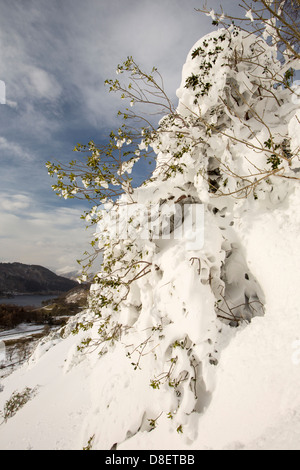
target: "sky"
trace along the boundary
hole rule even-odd
[[[100,144],[110,131],[119,127],[120,123],[116,116],[120,103],[107,89],[104,84],[106,78],[116,78],[116,67],[131,55],[142,68],[149,70],[156,65],[163,77],[166,91],[176,105],[176,90],[180,84],[182,67],[189,51],[197,40],[212,30],[211,19],[194,10],[203,6],[200,0],[79,0],[0,0],[0,81],[5,84],[5,104],[0,104],[0,262],[19,262],[42,265],[56,272],[72,271],[78,267],[77,261],[89,246],[90,237],[80,216],[88,207],[81,201],[75,202],[58,198],[50,187],[55,181],[49,178],[45,164],[48,160],[66,162],[75,158],[73,148],[78,142],[84,144],[92,140]],[[222,0],[223,9],[232,8],[232,0]],[[218,10],[219,1],[211,0],[208,4]]]

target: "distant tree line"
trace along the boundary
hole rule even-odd
[[[15,327],[21,323],[48,323],[51,317],[41,310],[28,306],[21,306],[6,304],[0,304],[0,328],[6,329]]]

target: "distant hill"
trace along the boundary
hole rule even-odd
[[[12,263],[0,263],[0,295],[17,294],[29,294],[33,295],[37,294],[55,295],[65,292],[79,285],[76,281],[57,275],[48,269],[38,265],[28,265],[16,262]]]
[[[56,271],[56,274],[65,278],[71,279],[75,281],[79,277],[81,273],[81,269],[74,270],[76,269],[69,267],[65,267],[67,268],[63,268]]]

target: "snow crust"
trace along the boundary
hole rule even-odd
[[[205,145],[200,144],[183,153],[184,170],[165,180],[162,170],[178,149],[174,136],[179,128],[178,122],[169,123],[166,129],[164,121],[160,140],[153,143],[157,156],[156,179],[133,192],[139,209],[136,214],[134,251],[128,250],[127,259],[130,264],[138,252],[150,272],[138,279],[127,294],[115,292],[115,301],[123,298],[119,312],[106,311],[101,318],[95,314],[101,292],[97,283],[91,287],[91,308],[71,319],[64,329],[54,332],[39,342],[29,362],[1,381],[0,410],[16,390],[20,392],[28,387],[36,390],[34,397],[12,417],[0,424],[0,449],[83,449],[90,441],[93,449],[110,449],[114,446],[121,450],[152,449],[187,449],[192,450],[231,449],[236,450],[299,449],[300,425],[300,315],[298,298],[300,246],[299,183],[295,180],[282,180],[258,187],[256,198],[235,199],[228,196],[213,197],[199,169],[207,168],[209,158],[219,156],[236,170],[246,171],[251,157],[257,166],[263,165],[261,153],[219,134],[212,134]],[[249,51],[254,40],[240,35],[229,37],[221,30],[197,42],[188,55],[178,96],[178,112],[189,121],[196,112],[220,124],[220,115],[210,114],[211,109],[219,106],[233,75],[241,93],[251,96],[256,92],[249,70],[242,66],[233,72],[222,64],[230,46]],[[204,205],[204,226],[192,226],[192,237],[204,229],[204,246],[190,248],[185,237],[147,239],[138,237],[144,227],[149,201],[160,210],[170,200],[196,201]],[[274,115],[274,100],[260,101],[257,106],[264,106],[269,125],[275,134],[290,137],[292,152],[299,148],[299,111],[293,103],[285,102],[286,89],[277,92],[283,102],[279,115]],[[215,67],[206,74],[214,81],[211,89],[196,102],[193,90],[185,86],[187,78],[198,71],[201,57],[191,58],[191,54],[205,42],[210,45],[218,41],[225,47],[216,56]],[[267,140],[267,130],[257,124],[256,134],[249,134],[249,128],[242,128],[228,108],[223,124],[231,123],[228,132],[253,142]],[[97,343],[100,328],[105,317],[124,327],[123,334],[109,346]],[[112,208],[99,224],[98,229],[108,240],[115,227],[117,213]],[[272,61],[274,68],[280,65],[274,60],[274,51],[270,47],[261,57],[261,61]],[[114,256],[120,255],[129,244],[124,238],[114,246]],[[91,322],[89,330],[81,329],[75,336],[72,332],[78,323]],[[190,131],[194,139],[201,139],[203,130],[191,125]],[[229,176],[229,188],[234,191],[236,180]],[[171,204],[164,214],[166,221],[174,209]],[[89,347],[79,352],[83,341],[88,339]],[[232,311],[241,321],[229,322]],[[222,318],[227,309],[228,322]],[[109,259],[109,247],[104,255]],[[292,167],[297,170],[297,160]]]

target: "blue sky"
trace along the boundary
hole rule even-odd
[[[89,236],[80,215],[86,207],[82,202],[76,203],[60,199],[53,193],[45,165],[48,160],[70,161],[75,156],[72,151],[76,143],[86,143],[92,139],[96,142],[101,142],[109,131],[119,126],[116,115],[121,103],[108,92],[103,80],[115,77],[116,66],[130,55],[143,67],[149,70],[155,65],[163,75],[166,91],[176,104],[176,92],[181,80],[181,70],[189,50],[198,39],[212,30],[211,20],[193,9],[203,6],[196,0],[92,0],[0,0],[0,79],[6,84],[6,104],[0,104],[0,262],[18,261],[30,264],[40,264],[56,271],[64,268],[73,269],[84,250],[88,248]],[[209,4],[217,10],[220,1],[211,0]],[[234,3],[230,0],[222,1],[224,9]]]

